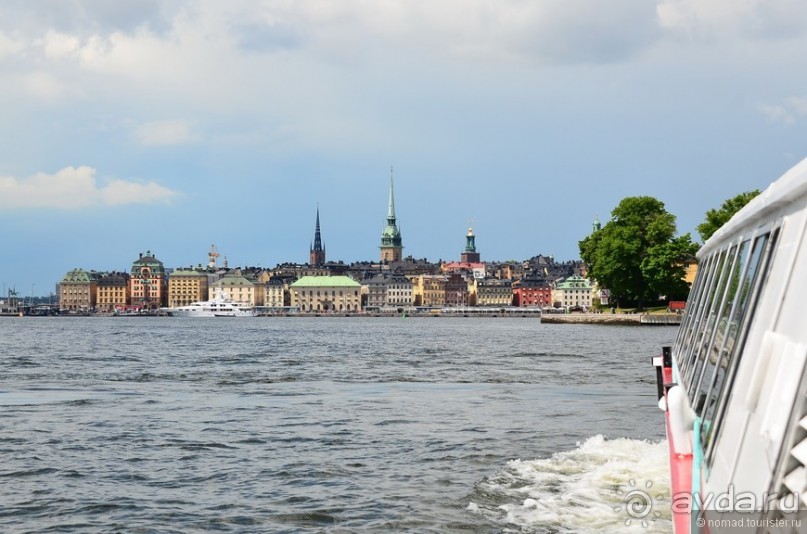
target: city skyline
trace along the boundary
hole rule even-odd
[[[677,219],[679,233],[694,232],[708,210],[743,191],[762,189],[807,154],[807,58],[807,4],[794,0],[731,2],[724,0],[618,0],[607,5],[583,0],[401,2],[184,2],[99,3],[87,0],[60,2],[6,2],[0,9],[0,71],[3,75],[0,132],[0,239],[7,253],[0,272],[0,283],[26,294],[34,287],[50,289],[72,267],[120,270],[140,251],[153,250],[167,266],[203,263],[210,243],[216,243],[231,265],[271,267],[284,261],[306,263],[310,253],[313,213],[318,203],[329,261],[375,260],[387,210],[388,168],[395,167],[396,214],[407,257],[450,260],[458,259],[471,218],[483,260],[520,260],[541,253],[572,261],[595,216],[604,221],[623,197],[642,195],[657,197]]]

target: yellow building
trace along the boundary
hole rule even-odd
[[[447,277],[440,275],[421,275],[411,278],[413,284],[412,292],[415,306],[440,307],[446,306],[446,287]]]
[[[125,308],[131,303],[129,284],[129,275],[126,273],[116,273],[106,273],[100,276],[97,281],[97,287],[96,310],[104,312],[113,312],[117,309]]]
[[[229,273],[210,285],[208,292],[208,298],[211,299],[218,297],[228,298],[234,301],[251,306],[263,306],[265,293],[264,286],[253,279],[248,278],[242,275],[240,269],[235,269],[233,273]]]
[[[286,295],[287,287],[281,278],[270,278],[264,285],[264,306],[275,308],[283,307],[287,305]]]
[[[361,312],[361,284],[346,276],[306,276],[293,283],[290,287],[291,305],[298,308],[303,312]]]
[[[175,307],[186,306],[194,302],[204,301],[208,299],[209,287],[208,274],[204,271],[192,270],[177,270],[170,274],[168,278],[168,307]]]

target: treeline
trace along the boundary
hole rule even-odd
[[[689,233],[677,237],[676,218],[666,210],[663,202],[649,196],[625,197],[612,211],[610,220],[579,243],[580,255],[588,270],[588,276],[597,281],[600,287],[610,289],[610,299],[619,306],[634,306],[640,308],[662,301],[675,300],[685,300],[689,292],[689,283],[684,280],[686,267],[695,261],[695,255],[700,245],[693,241]],[[724,202],[719,209],[710,209],[697,229],[704,242],[746,204],[760,192],[756,190],[742,193]]]

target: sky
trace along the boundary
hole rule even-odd
[[[433,260],[458,260],[470,224],[483,261],[522,260],[542,253],[563,261],[579,258],[578,242],[626,196],[651,195],[677,217],[678,232],[693,234],[707,211],[743,191],[762,189],[807,155],[807,3],[802,0],[218,0],[110,2],[104,0],[3,0],[0,9],[0,284],[24,294],[47,295],[71,268],[128,271],[140,252],[152,251],[169,269],[205,263],[212,243],[233,266],[272,267],[281,262],[307,262],[318,205],[328,261],[377,260],[387,209],[390,168],[394,169],[395,205],[406,255]]]

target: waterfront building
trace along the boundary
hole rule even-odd
[[[75,311],[88,312],[95,309],[97,298],[97,282],[98,274],[94,271],[87,271],[77,268],[68,272],[59,283],[59,295],[60,309],[64,311]]]
[[[415,277],[410,278],[413,283],[413,301],[416,306],[433,307],[441,307],[445,306],[445,288],[447,277],[440,275],[420,275]]]
[[[277,277],[269,278],[269,281],[264,284],[264,307],[280,308],[285,306],[289,306],[288,291],[288,287],[283,278]]]
[[[470,305],[468,282],[460,273],[454,273],[447,278],[444,287],[445,294],[444,301],[444,305],[451,307],[465,307]]]
[[[577,275],[573,275],[558,283],[554,292],[554,300],[560,302],[560,306],[569,308],[576,307],[588,309],[592,306],[592,286],[590,280]]]
[[[97,280],[97,285],[96,310],[103,312],[113,312],[117,309],[121,309],[125,308],[131,303],[130,286],[130,275],[126,273],[113,272],[100,274]]]
[[[305,276],[290,285],[291,306],[296,307],[303,312],[359,312],[361,308],[361,284],[346,276]]]
[[[155,309],[165,306],[167,299],[167,286],[166,273],[162,262],[155,258],[151,251],[140,253],[138,259],[134,261],[130,273],[130,283],[131,305],[143,309]]]
[[[320,266],[326,263],[326,251],[322,244],[320,226],[319,208],[317,206],[315,229],[314,240],[310,248],[310,265],[315,266]]]
[[[552,287],[548,280],[543,278],[531,277],[525,277],[512,283],[513,305],[519,307],[553,307],[553,298]]]
[[[506,306],[511,306],[513,303],[513,298],[512,281],[494,278],[484,278],[486,279],[476,281],[476,306],[495,306],[499,307]]]
[[[387,220],[387,224],[382,232],[380,250],[380,259],[381,263],[397,262],[401,261],[403,249],[401,233],[397,225],[394,203],[394,192],[392,171],[391,170]]]
[[[366,289],[367,299],[367,307],[377,308],[407,306],[411,306],[413,302],[412,282],[400,272],[391,274],[379,274],[365,281],[362,285]]]
[[[210,284],[208,291],[208,299],[221,298],[228,298],[234,301],[245,305],[254,306],[264,306],[265,286],[253,278],[245,276],[240,269],[236,268],[231,272],[229,272],[216,281]]]
[[[189,268],[177,270],[169,274],[168,279],[168,307],[175,307],[186,306],[194,302],[198,302],[207,300],[209,295],[209,282],[211,275],[205,270]]]

